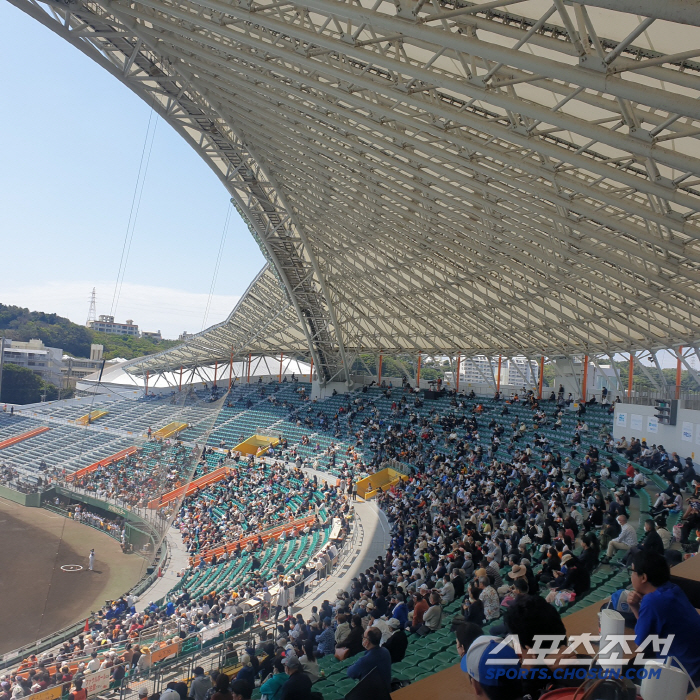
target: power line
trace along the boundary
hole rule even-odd
[[[121,292],[121,286],[125,272],[139,208],[145,180],[158,121],[158,117],[156,113],[156,122],[151,135],[151,126],[155,112],[152,108],[149,113],[149,118],[141,154],[138,172],[133,194],[120,260],[110,312],[111,317],[116,314],[119,296]],[[148,145],[150,137],[150,147]]]
[[[202,331],[205,328],[211,306],[214,291],[220,267],[222,255],[224,247],[233,206],[232,202],[230,202],[228,207],[217,256],[208,298],[202,323]]]
[[[121,280],[119,283],[119,289],[114,306],[115,315],[117,309],[126,271],[129,256],[139,211],[140,205],[149,165],[154,140],[158,123],[158,116],[156,116],[156,120],[154,125],[143,176],[140,189],[130,237],[125,257]]]

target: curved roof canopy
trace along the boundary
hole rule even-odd
[[[695,343],[700,335],[700,149],[700,14],[696,3],[679,0],[499,0],[475,3],[453,0],[103,0],[9,0],[76,45],[150,103],[203,156],[224,182],[261,246],[280,289],[258,306],[243,303],[224,326],[212,328],[205,342],[231,343],[236,353],[248,350],[238,339],[253,338],[267,352],[309,348],[322,381],[342,376],[358,351],[513,354],[549,355],[654,349]],[[248,329],[267,320],[248,317],[277,312],[293,325],[266,338]]]
[[[289,355],[304,356],[309,352],[305,335],[294,308],[288,299],[270,265],[265,265],[224,322],[215,325],[196,335],[175,348],[124,363],[122,368],[134,374],[145,374],[146,372],[165,373],[179,368],[192,369],[214,364],[227,365],[234,360],[244,359],[243,354],[265,356],[272,347]]]

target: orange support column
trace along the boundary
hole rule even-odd
[[[501,372],[502,360],[502,356],[500,355],[499,355],[498,362],[497,377],[497,381],[496,392],[500,394]]]
[[[680,358],[683,351],[683,347],[679,346],[677,353],[676,381],[676,389],[675,396],[676,400],[680,399],[681,389],[681,360]]]
[[[539,372],[538,391],[538,399],[542,398],[543,379],[544,361],[544,357],[541,355]]]
[[[179,391],[181,391],[182,385],[182,378],[183,368],[181,365],[180,369],[179,384]]]
[[[233,356],[233,352],[232,350],[230,355],[229,380],[229,384],[228,388],[230,392],[232,382],[232,374]]]
[[[584,358],[583,379],[582,386],[582,394],[584,405],[587,400],[587,388],[588,366],[588,355],[585,355]]]
[[[381,385],[382,377],[382,364],[383,358],[382,354],[379,355],[378,370],[378,379],[377,381],[378,385]]]
[[[218,366],[218,362],[219,361],[215,362],[214,376],[213,381],[213,388],[216,388],[217,384],[216,385],[217,379]]]
[[[249,385],[250,381],[250,377],[251,361],[251,354],[249,353],[248,361],[247,374],[247,382]]]
[[[419,388],[420,384],[420,380],[421,360],[421,353],[419,353],[418,356],[417,368],[416,377],[416,388]]]
[[[629,398],[631,395],[633,387],[634,360],[634,354],[630,352],[629,359],[628,378],[627,397]]]
[[[461,356],[459,353],[457,357],[456,370],[456,391],[459,391],[460,371]]]
[[[282,382],[282,378],[283,358],[283,353],[281,353],[280,358],[280,362],[279,375],[278,382],[280,383]]]

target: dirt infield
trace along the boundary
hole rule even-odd
[[[27,508],[0,498],[0,655],[85,618],[105,602],[125,592],[139,580],[145,571],[146,561],[137,555],[124,555],[117,541],[106,534],[43,509]],[[92,547],[96,551],[94,572],[88,571],[88,553]],[[81,570],[68,572],[60,568],[66,565],[82,566]]]

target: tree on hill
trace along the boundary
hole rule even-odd
[[[676,368],[661,368],[661,375],[655,365],[650,365],[648,359],[644,359],[646,372],[641,367],[642,360],[638,359],[634,364],[633,373],[633,390],[653,392],[658,390],[649,377],[654,377],[657,386],[663,388],[664,384],[668,387],[675,387],[676,381]],[[681,374],[681,391],[698,391],[698,385],[688,370],[682,367]],[[629,371],[629,361],[616,361],[622,387],[626,390],[628,385]]]
[[[100,333],[72,322],[68,319],[55,314],[31,311],[25,308],[0,304],[0,333],[13,340],[27,341],[33,338],[40,339],[46,346],[61,348],[64,353],[77,357],[90,357],[90,345],[94,343],[104,345],[104,359],[113,359],[119,357],[130,359],[159,352],[177,345],[179,341],[157,341],[147,338],[138,338]]]
[[[37,374],[30,369],[5,362],[3,369],[0,399],[3,403],[24,404],[37,403],[41,401],[42,395],[46,393],[46,400],[54,400],[58,398],[58,387],[46,382]]]
[[[102,344],[104,347],[104,358],[108,360],[119,358],[131,359],[160,352],[175,346],[180,342],[167,340],[157,341],[147,338],[138,338],[131,336],[114,335],[104,333],[92,332],[93,336],[92,343]]]
[[[382,378],[388,377],[401,379],[405,376],[411,380],[415,380],[417,369],[417,356],[404,354],[396,356],[384,356],[382,360]],[[443,361],[427,356],[423,356],[421,364],[421,379],[429,381],[444,377],[444,371],[450,371],[449,361]],[[352,372],[358,374],[376,376],[377,371],[375,354],[365,353],[353,363]]]
[[[73,323],[68,319],[57,315],[30,311],[25,308],[0,304],[0,331],[5,333],[5,336],[13,340],[27,341],[33,338],[41,339],[46,346],[62,348],[64,352],[77,357],[89,357],[93,334],[89,329]]]

